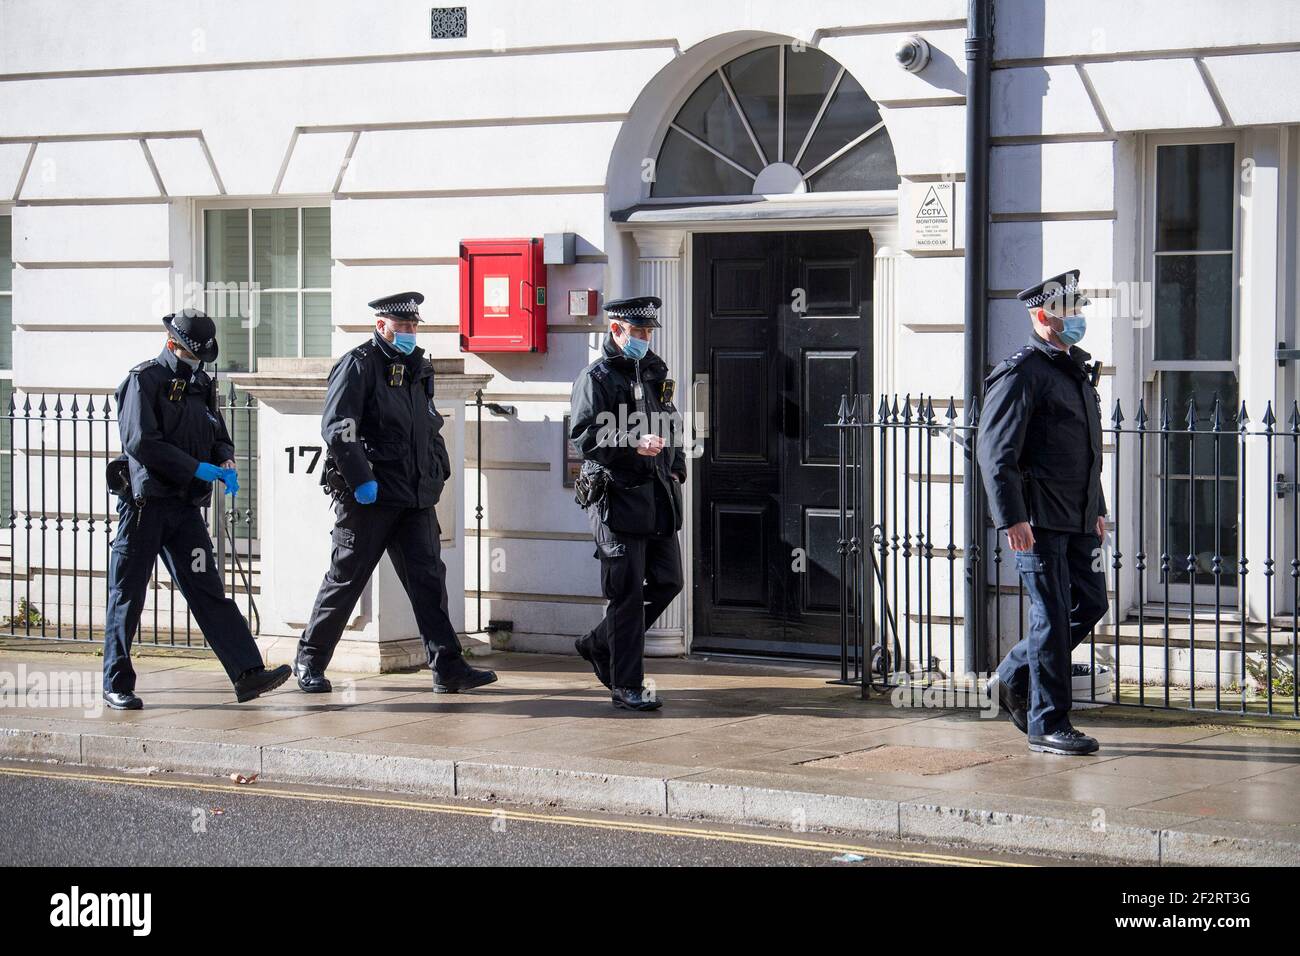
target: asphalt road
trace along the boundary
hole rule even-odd
[[[804,833],[578,812],[563,812],[366,791],[272,784],[261,781],[242,786],[219,779],[58,768],[0,761],[0,866],[48,865],[314,865],[811,866],[1023,865],[1056,861],[884,842],[868,842],[849,835]]]

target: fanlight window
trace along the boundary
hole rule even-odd
[[[785,45],[761,48],[734,59],[715,71],[694,91],[671,122],[657,158],[651,196],[656,197],[790,194],[817,191],[896,189],[899,182],[893,150],[878,107],[842,66],[816,48]]]

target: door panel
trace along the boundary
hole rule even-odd
[[[693,647],[697,649],[803,657],[829,657],[838,652],[838,566],[837,433],[831,428],[843,393],[869,391],[871,324],[871,244],[867,232],[711,234],[694,237],[694,374],[709,374],[710,430],[702,458],[695,464],[696,592]]]

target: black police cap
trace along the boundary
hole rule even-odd
[[[216,338],[216,324],[205,312],[187,307],[179,312],[165,316],[162,321],[169,334],[179,344],[199,358],[202,362],[214,362],[218,355],[219,350]]]
[[[645,328],[659,328],[658,314],[662,301],[656,296],[634,296],[605,302],[604,311],[609,315],[628,325]]]
[[[373,309],[379,314],[392,316],[396,318],[420,321],[419,306],[423,303],[425,298],[422,293],[413,291],[399,293],[378,298],[369,302],[368,306]]]
[[[1018,293],[1017,298],[1028,308],[1042,308],[1051,313],[1059,315],[1069,314],[1073,310],[1090,304],[1090,300],[1078,290],[1080,270],[1074,269],[1049,278],[1038,284]]]

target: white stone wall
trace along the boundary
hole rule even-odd
[[[805,40],[841,62],[879,103],[899,161],[901,205],[933,181],[955,181],[956,249],[922,254],[909,251],[906,228],[875,269],[893,283],[878,315],[876,380],[903,394],[961,395],[966,4],[956,0],[710,0],[663,0],[655,5],[591,0],[471,0],[466,40],[430,41],[428,5],[399,0],[208,4],[6,0],[0,7],[0,198],[14,223],[15,383],[25,389],[108,388],[160,343],[156,317],[172,308],[175,285],[197,279],[195,230],[205,201],[328,202],[331,208],[334,351],[339,352],[368,334],[368,298],[408,286],[426,292],[424,346],[437,356],[457,357],[457,243],[465,238],[575,232],[579,262],[550,269],[550,348],[545,355],[465,355],[467,371],[494,374],[486,398],[515,407],[512,418],[485,417],[481,463],[472,416],[466,431],[466,520],[470,525],[480,467],[485,493],[485,617],[512,619],[518,633],[579,634],[599,613],[598,578],[582,516],[561,484],[562,426],[571,380],[593,355],[599,337],[563,313],[568,289],[595,288],[610,296],[637,291],[637,247],[608,214],[635,201],[640,161],[702,72],[760,38]],[[1128,333],[1107,334],[1106,288],[1136,276],[1144,131],[1300,123],[1300,7],[1284,0],[1188,0],[1172,18],[1159,5],[1102,0],[998,0],[994,82],[990,360],[1021,342],[1025,320],[1013,293],[1047,274],[1078,266],[1102,304],[1086,346],[1108,364],[1103,400],[1133,387]],[[910,32],[926,37],[934,59],[920,75],[898,69],[892,48]],[[1295,164],[1294,150],[1279,149],[1275,162]],[[465,583],[476,580],[472,540]],[[1273,217],[1292,211],[1281,194]]]

